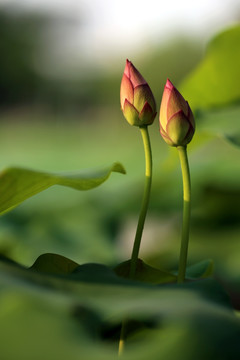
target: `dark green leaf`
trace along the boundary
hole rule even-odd
[[[93,263],[89,263],[78,266],[74,271],[73,271],[70,278],[78,281],[92,283],[96,283],[100,284],[102,283],[106,284],[123,285],[121,284],[127,285],[126,281],[125,281],[121,278],[118,277],[113,270],[105,265],[101,264]],[[133,282],[129,282],[129,285],[133,285]]]
[[[70,187],[79,190],[87,190],[92,189],[98,186],[108,179],[108,178],[112,172],[118,172],[124,174],[125,170],[121,164],[116,163],[107,168],[97,171],[84,171],[72,174],[54,174],[18,168],[10,168],[1,172],[0,177],[0,215],[15,207],[28,198],[54,185],[60,185]]]
[[[177,275],[166,271],[154,268],[150,266],[145,263],[140,259],[138,259],[136,273],[135,278],[136,280],[152,284],[160,284],[175,283],[177,280]],[[204,260],[187,268],[186,274],[187,280],[198,279],[203,279],[209,277],[213,274],[213,260]],[[117,266],[114,270],[118,276],[125,278],[129,278],[130,266],[130,260],[122,263]]]
[[[70,274],[80,265],[75,262],[63,256],[57,254],[53,254],[48,253],[48,254],[41,254],[30,268],[32,270],[34,270],[40,272],[54,274]]]
[[[83,282],[98,283],[109,283],[122,284],[124,279],[117,277],[114,271],[110,268],[103,264],[91,263],[80,265],[73,261],[61,255],[55,254],[46,253],[39,256],[32,266],[28,270],[33,270],[39,273],[45,273],[53,275],[66,275],[68,280],[75,280]],[[9,260],[3,258],[3,260],[9,262]],[[14,261],[13,264],[18,265]]]
[[[200,279],[207,278],[213,275],[214,265],[213,260],[209,259],[207,260],[205,260],[191,266],[187,268],[186,273],[186,277],[189,279]]]
[[[146,326],[126,340],[126,350],[122,358],[129,360],[157,360],[161,358],[172,360],[179,360],[179,354],[184,354],[184,360],[210,360],[214,359],[231,360],[240,358],[240,323],[231,308],[225,292],[217,282],[209,279],[182,284],[174,284],[153,286],[135,282],[133,286],[129,286],[130,281],[123,278],[121,283],[106,283],[104,279],[106,274],[104,267],[97,273],[100,268],[95,267],[96,276],[100,279],[98,283],[87,282],[72,278],[72,274],[64,276],[55,276],[26,269],[3,258],[0,262],[0,314],[1,356],[4,360],[21,359],[41,359],[76,360],[80,358],[88,360],[112,360],[117,358],[117,343],[106,337],[102,338],[102,329],[120,327],[122,319],[129,317],[140,324],[145,322]],[[88,265],[83,272],[94,275],[94,267]],[[102,276],[104,281],[99,283]]]
[[[152,284],[159,284],[172,283],[176,282],[176,275],[175,275],[163,270],[159,270],[150,266],[145,263],[140,259],[138,259],[136,273],[135,278],[136,280]],[[127,261],[122,263],[117,266],[114,270],[118,276],[124,277],[125,278],[129,278],[130,266],[130,260]]]

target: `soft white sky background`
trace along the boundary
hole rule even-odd
[[[68,51],[69,58],[73,59],[73,54],[77,54],[81,59],[90,62],[106,62],[106,56],[117,56],[130,57],[133,52],[152,43],[162,43],[169,37],[179,34],[186,34],[199,37],[206,40],[217,31],[240,20],[240,0],[118,0],[0,0],[0,4],[20,8],[24,7],[30,10],[46,10],[52,13],[76,18],[80,20],[79,27],[74,26],[71,30],[71,36],[67,36],[63,42],[65,47]],[[59,57],[64,56],[64,50],[60,51]]]

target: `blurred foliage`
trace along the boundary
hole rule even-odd
[[[229,103],[239,102],[240,96],[240,89],[239,85],[240,79],[240,70],[239,66],[240,60],[240,50],[239,46],[240,36],[240,26],[235,26],[219,34],[210,42],[203,60],[197,67],[184,81],[181,88],[182,91],[191,104],[194,109],[198,108],[202,109],[229,105]]]
[[[94,68],[83,71],[79,65],[79,72],[76,68],[73,76],[71,67],[63,68],[63,73],[54,74],[54,53],[53,49],[57,49],[60,46],[51,35],[54,31],[60,34],[64,25],[64,18],[57,19],[45,14],[6,11],[0,9],[0,29],[1,33],[0,56],[0,65],[1,69],[0,80],[0,106],[5,107],[15,107],[21,105],[46,108],[55,113],[80,113],[97,106],[109,106],[114,107],[119,106],[119,100],[120,72],[124,67],[125,58],[121,59],[110,64],[108,71],[100,71]],[[160,98],[162,89],[167,77],[171,77],[174,81],[179,82],[195,66],[201,55],[201,47],[195,40],[182,37],[169,41],[158,49],[151,47],[142,51],[133,61],[145,76],[158,98]],[[175,62],[176,57],[178,61],[178,67]]]
[[[75,24],[75,20],[63,17],[58,17],[43,12],[25,11],[9,6],[0,6],[0,30],[1,34],[0,51],[0,107],[6,109],[18,108],[23,106],[34,108],[44,107],[52,111],[61,111],[70,107],[79,109],[79,104],[84,104],[86,97],[82,94],[79,82],[77,88],[75,84],[63,75],[57,77],[52,74],[57,66],[52,64],[55,60],[56,55],[53,54],[61,47],[60,35],[65,33],[65,27],[73,27],[81,24]],[[58,37],[53,35],[58,33]]]
[[[231,308],[228,296],[217,282],[211,279],[196,281],[179,285],[155,286],[118,277],[110,268],[99,264],[86,264],[79,266],[67,259],[45,254],[41,259],[41,264],[39,268],[39,260],[29,269],[3,258],[0,259],[0,274],[1,290],[0,294],[1,308],[0,315],[2,334],[1,355],[7,360],[15,358],[56,359],[78,359],[80,355],[86,359],[115,359],[122,320],[131,314],[127,328],[127,346],[122,359],[143,359],[149,357],[154,360],[163,357],[173,360],[179,359],[179,351],[184,354],[184,359],[191,360],[194,356],[197,360],[218,358],[232,360],[240,356],[239,338],[240,332],[240,324]]]
[[[140,360],[166,358],[170,360],[235,359],[240,357],[240,326],[229,299],[236,309],[240,309],[239,261],[240,257],[240,166],[239,157],[240,131],[239,52],[240,34],[239,25],[220,34],[210,43],[204,57],[199,43],[189,39],[177,38],[156,49],[143,49],[141,56],[131,59],[150,84],[159,105],[163,86],[168,76],[178,86],[195,111],[197,130],[189,149],[193,194],[192,220],[189,255],[188,280],[194,280],[181,285],[175,285],[179,248],[182,204],[181,175],[176,150],[167,147],[160,137],[157,121],[149,129],[153,147],[154,173],[152,195],[142,243],[141,256],[138,266],[138,280],[145,282],[130,281],[124,278],[128,272],[128,261],[116,266],[118,262],[129,258],[131,251],[142,193],[144,165],[140,132],[126,123],[119,109],[119,89],[125,58],[104,73],[77,73],[73,81],[70,76],[55,78],[42,73],[36,65],[36,60],[42,59],[43,44],[52,45],[38,40],[53,20],[6,13],[0,13],[1,40],[0,45],[0,104],[11,111],[1,113],[0,150],[0,167],[19,166],[42,170],[45,174],[89,168],[103,168],[117,160],[123,163],[127,171],[127,177],[113,173],[106,184],[89,192],[77,192],[69,188],[54,187],[36,195],[0,218],[0,253],[14,260],[8,260],[3,256],[0,260],[0,312],[1,356],[4,360],[21,359],[115,359],[122,320],[129,316],[127,350],[122,359]],[[16,202],[12,196],[13,187],[4,188],[2,182],[2,199],[9,194],[8,201],[13,200],[15,205],[37,192],[35,186],[42,174],[35,171],[27,184],[26,171],[6,172],[14,185],[19,182],[25,195]],[[64,180],[47,175],[46,187]],[[222,286],[211,277],[213,269]],[[100,182],[110,175],[108,171],[101,175]],[[28,107],[21,111],[22,104]],[[107,265],[92,264],[102,262]]]
[[[1,52],[2,62],[22,74],[24,81],[18,81],[15,77],[16,86],[10,82],[6,83],[5,95],[16,90],[16,97],[9,95],[10,102],[3,100],[4,105],[11,105],[10,112],[1,117],[0,147],[5,155],[1,160],[1,168],[11,165],[50,171],[76,170],[89,167],[104,166],[110,161],[123,160],[130,171],[127,181],[110,181],[111,190],[95,191],[91,195],[80,197],[67,191],[65,195],[57,189],[49,190],[41,197],[37,196],[11,213],[1,218],[2,234],[0,242],[1,252],[29,265],[39,253],[46,251],[60,252],[81,261],[91,260],[113,262],[124,256],[116,245],[127,218],[135,215],[138,210],[137,198],[141,195],[141,176],[143,169],[142,156],[136,157],[142,150],[141,137],[125,124],[119,109],[119,87],[125,59],[121,59],[115,66],[111,63],[110,72],[99,73],[95,70],[95,76],[90,72],[75,74],[74,82],[71,77],[55,78],[43,76],[35,65],[42,59],[42,52],[54,45],[47,42],[44,36],[54,19],[28,14],[6,12],[2,14],[3,44],[7,49],[13,42],[15,51],[20,51],[9,63],[7,58],[12,52]],[[133,60],[159,96],[167,76],[171,75],[173,80],[180,81],[188,71],[192,69],[200,57],[201,47],[192,40],[180,38],[167,43],[159,49],[143,49],[142,55]],[[31,96],[23,99],[24,89],[28,89],[28,77],[20,67],[22,63],[30,74],[35,73],[34,89],[30,88]],[[158,213],[159,207],[172,209],[175,199],[172,191],[172,205],[168,206],[169,200],[163,200],[163,205],[159,205],[158,201],[153,205]],[[156,169],[166,156],[164,145],[160,145],[161,156],[156,164]],[[135,144],[130,154],[127,146],[122,147],[124,138],[124,144]],[[159,138],[155,123],[155,143],[158,148]],[[11,79],[3,66],[6,81]],[[174,65],[177,56],[180,66]],[[29,105],[21,110],[20,104]],[[119,141],[115,140],[117,132]],[[121,196],[125,191],[126,197]],[[157,77],[152,70],[156,71]]]
[[[34,67],[34,61],[36,61],[39,49],[40,39],[40,31],[46,24],[45,19],[35,16],[24,15],[20,16],[16,13],[12,13],[7,11],[0,11],[0,31],[1,35],[0,50],[0,103],[2,106],[26,103],[31,104],[39,96],[36,94],[40,92],[43,79],[38,73]]]
[[[144,166],[140,132],[126,123],[119,109],[119,88],[122,72],[116,68],[116,72],[93,78],[78,79],[74,84],[62,88],[63,79],[57,80],[44,95],[51,100],[57,115],[31,111],[27,112],[12,111],[1,116],[0,148],[1,154],[1,168],[11,165],[42,169],[53,172],[101,166],[120,160],[126,168],[127,176],[123,177],[113,174],[107,183],[89,193],[77,193],[70,189],[52,188],[30,199],[0,219],[0,252],[28,267],[35,262],[31,270],[3,258],[0,262],[2,352],[6,359],[20,358],[73,359],[81,357],[88,359],[115,359],[122,317],[133,315],[129,333],[129,349],[124,359],[179,359],[179,353],[184,353],[184,359],[239,359],[239,320],[234,314],[225,291],[215,280],[196,281],[179,286],[173,284],[162,288],[118,278],[109,267],[95,264],[76,266],[84,262],[101,262],[113,266],[130,255],[142,193]],[[215,264],[215,273],[227,289],[236,308],[239,309],[240,209],[240,187],[239,136],[240,132],[239,81],[239,27],[235,27],[217,36],[210,45],[202,60],[200,45],[182,41],[173,42],[139,59],[131,59],[146,77],[159,99],[166,77],[177,83],[182,81],[181,91],[194,109],[198,129],[189,149],[193,194],[192,221],[189,254],[189,264],[212,258]],[[176,150],[168,147],[160,138],[157,121],[150,129],[153,150],[154,172],[152,195],[142,243],[141,256],[148,265],[142,266],[144,278],[150,274],[155,282],[155,274],[168,277],[176,271],[179,248],[181,219],[181,177]],[[203,268],[194,265],[188,269],[189,274],[213,272],[211,260],[201,262]],[[64,260],[55,256],[37,258],[45,252],[61,254],[71,259]],[[74,116],[60,110],[72,105]],[[141,326],[142,331],[136,334],[136,326]]]

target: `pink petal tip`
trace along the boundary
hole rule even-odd
[[[167,80],[165,87],[169,89],[169,90],[173,90],[175,88],[171,81],[168,79]]]
[[[130,77],[130,68],[132,64],[131,61],[130,62],[127,58],[126,61],[126,63],[124,71],[124,73],[129,79]]]

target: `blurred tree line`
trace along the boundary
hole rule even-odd
[[[35,16],[21,15],[4,11],[0,11],[0,31],[1,35],[0,48],[0,102],[1,106],[10,106],[25,103],[31,103],[35,101],[41,91],[43,79],[34,67],[34,59],[39,50],[39,32],[44,24],[45,22],[43,18]]]
[[[60,103],[62,107],[68,100],[65,91],[63,80],[59,79],[52,79],[44,73],[44,67],[48,65],[42,61],[44,52],[49,52],[52,45],[48,35],[56,25],[61,25],[62,19],[57,19],[50,15],[42,13],[36,13],[12,10],[13,9],[0,9],[0,31],[1,35],[0,48],[0,106],[3,108],[12,108],[19,105],[30,106],[38,106],[44,105],[50,108],[56,108]]]
[[[74,76],[68,76],[72,70],[67,68],[63,76],[49,76],[49,69],[45,72],[48,62],[42,61],[44,53],[51,54],[52,47],[60,44],[52,44],[49,34],[54,26],[59,32],[65,19],[57,19],[51,15],[20,11],[12,11],[1,8],[0,13],[0,31],[1,35],[0,48],[0,106],[7,109],[21,106],[34,107],[43,107],[55,112],[80,112],[95,106],[119,106],[119,87],[125,60],[125,55],[108,71],[101,71],[94,70],[97,76],[92,76],[91,69],[82,76],[82,69],[76,70]],[[167,77],[178,83],[194,67],[201,57],[201,47],[198,42],[182,37],[173,40],[158,48],[152,47],[132,60],[145,76],[157,97],[160,98],[162,89]]]

